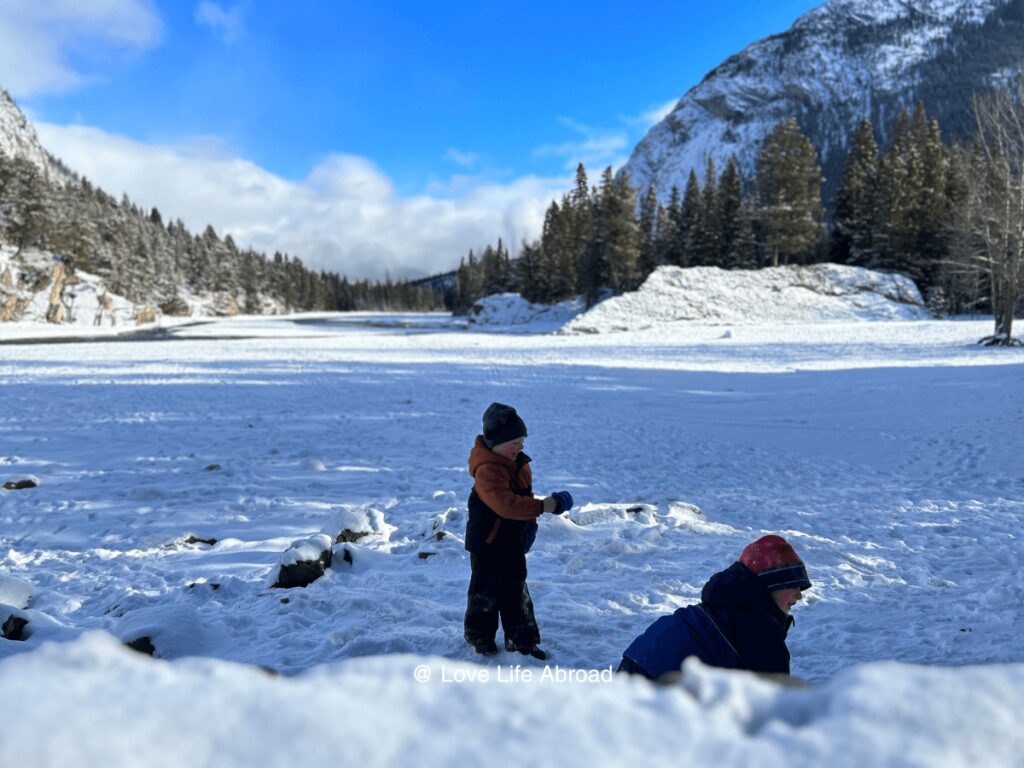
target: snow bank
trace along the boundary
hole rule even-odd
[[[23,609],[27,607],[33,598],[35,591],[31,583],[23,579],[7,576],[0,576],[0,604],[11,606],[18,609]]]
[[[657,268],[637,291],[610,298],[568,322],[562,331],[566,333],[602,333],[643,329],[660,324],[682,321],[693,321],[709,324],[803,323],[866,320],[915,320],[928,318],[921,295],[912,280],[902,275],[880,273],[862,268],[828,264],[808,266],[788,266],[755,270],[723,270],[716,267],[683,268],[668,266]]]
[[[384,512],[371,506],[343,505],[338,506],[329,522],[322,528],[321,533],[326,534],[334,541],[356,541],[365,536],[377,536],[381,542],[386,542],[395,528],[385,521]]]
[[[0,752],[9,765],[234,766],[308,764],[455,766],[491,764],[499,753],[505,762],[540,766],[717,765],[854,766],[1019,765],[1024,736],[1015,719],[1024,703],[1024,664],[946,669],[878,662],[849,669],[824,685],[803,689],[784,689],[746,673],[727,672],[688,662],[679,685],[663,687],[593,669],[584,674],[558,667],[487,667],[439,658],[403,655],[357,659],[312,670],[295,678],[274,677],[257,668],[212,660],[158,661],[127,650],[106,633],[92,632],[71,643],[45,645],[37,652],[0,662],[0,682],[20,695],[0,697]]]
[[[556,330],[582,311],[583,306],[581,298],[575,298],[552,305],[533,304],[515,293],[503,293],[484,297],[475,303],[468,316],[469,325],[479,327],[491,327],[530,326],[530,330],[545,331]]]

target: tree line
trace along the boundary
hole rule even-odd
[[[0,154],[0,238],[20,249],[34,247],[57,253],[68,268],[101,276],[109,290],[135,303],[154,306],[169,315],[188,314],[188,296],[214,296],[222,306],[233,303],[239,312],[264,313],[275,311],[426,310],[443,309],[443,297],[428,288],[403,281],[352,281],[335,273],[308,269],[299,258],[277,252],[270,258],[251,249],[239,248],[229,234],[222,239],[209,225],[200,236],[190,233],[180,219],[165,223],[155,207],[146,213],[125,197],[119,201],[91,183],[68,172],[64,182],[54,181],[29,160]]]
[[[692,170],[683,191],[674,186],[667,201],[659,201],[651,186],[640,200],[626,175],[606,168],[596,186],[590,187],[584,165],[578,165],[574,188],[547,209],[541,237],[524,243],[513,260],[502,243],[462,259],[457,274],[452,309],[466,312],[479,297],[495,292],[517,291],[530,301],[547,304],[583,294],[589,306],[607,295],[636,289],[656,266],[667,265],[745,269],[826,261],[906,274],[915,280],[933,313],[997,312],[997,335],[1007,338],[1022,285],[1019,251],[1024,252],[1024,190],[1021,169],[1007,167],[1009,155],[1024,168],[1024,113],[1016,114],[1024,100],[999,91],[974,100],[980,126],[973,143],[945,145],[937,119],[928,117],[922,105],[899,114],[892,125],[890,146],[882,152],[868,120],[862,120],[853,137],[829,218],[822,203],[822,176],[817,152],[793,118],[776,125],[762,144],[751,176],[742,174],[734,157],[719,171],[709,159],[701,178]],[[1021,220],[1016,231],[1008,213],[1019,210]],[[1016,145],[1009,137],[1017,127]]]

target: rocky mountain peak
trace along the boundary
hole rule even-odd
[[[691,168],[701,175],[709,157],[721,171],[730,155],[735,154],[744,173],[751,176],[759,145],[775,125],[793,116],[820,153],[827,199],[836,191],[851,138],[861,118],[869,118],[883,147],[898,112],[922,101],[929,115],[938,118],[946,138],[964,138],[972,132],[970,96],[1024,70],[1024,0],[833,0],[799,17],[788,31],[759,40],[719,65],[681,98],[674,110],[639,142],[623,170],[641,191],[653,184],[661,200],[667,200],[673,186],[683,189]]]

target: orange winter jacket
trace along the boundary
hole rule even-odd
[[[471,551],[495,541],[503,525],[509,529],[508,534],[519,540],[523,535],[532,544],[529,528],[535,536],[535,524],[543,509],[542,501],[532,496],[532,472],[529,464],[530,458],[522,452],[514,462],[491,451],[485,444],[482,436],[478,436],[471,451],[468,462],[470,474],[474,477],[473,491],[470,498],[466,545]]]

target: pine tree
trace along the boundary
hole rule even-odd
[[[703,211],[703,199],[695,171],[691,170],[683,196],[678,222],[677,237],[677,250],[680,255],[678,265],[684,267],[694,266],[694,259],[699,253],[699,238],[702,225]]]
[[[579,267],[579,247],[575,241],[576,213],[572,210],[570,197],[567,195],[562,197],[562,205],[552,202],[546,214],[542,232],[539,257],[540,261],[538,281],[541,287],[539,293],[547,303],[570,298],[576,291],[577,274]]]
[[[773,266],[809,260],[820,242],[823,230],[823,209],[821,203],[821,190],[822,178],[816,150],[806,137],[802,135],[795,119],[791,118],[776,127],[766,138],[757,156],[757,187],[761,225]]]
[[[755,269],[766,262],[761,250],[757,233],[757,225],[758,213],[755,208],[753,199],[748,197],[744,199],[739,212],[737,233],[731,249],[731,268],[738,269]]]
[[[743,203],[742,190],[742,178],[735,156],[730,156],[718,183],[718,202],[719,248],[718,263],[722,268],[731,269],[738,267],[740,259],[738,247],[741,224],[740,217]]]
[[[496,249],[487,244],[480,258],[480,267],[482,275],[482,295],[484,296],[502,293],[506,290],[507,277],[503,258],[501,241]]]
[[[895,122],[893,145],[880,161],[873,210],[875,219],[873,257],[870,263],[874,268],[899,272],[913,278],[924,293],[928,292],[937,278],[941,263],[947,258],[949,247],[948,219],[950,207],[946,196],[948,153],[941,141],[938,123],[927,119],[920,103],[912,116],[904,110]]]
[[[837,192],[830,245],[830,258],[833,262],[843,264],[868,265],[872,260],[872,239],[876,225],[874,218],[875,206],[872,198],[876,191],[879,155],[870,121],[863,119],[860,123],[854,137],[849,155],[844,166],[841,186]]]
[[[917,278],[928,298],[937,285],[943,264],[948,260],[950,245],[949,217],[952,207],[949,198],[949,179],[950,153],[942,141],[938,120],[927,120],[924,115],[923,105],[919,105],[921,123],[915,127],[915,136],[922,159],[922,181],[917,205],[918,225],[915,251],[918,257]]]
[[[559,273],[575,275],[575,292],[584,293],[587,279],[583,273],[587,270],[584,263],[588,257],[589,242],[592,234],[594,211],[593,197],[588,186],[588,179],[584,166],[581,162],[577,167],[574,188],[569,196],[567,220],[565,230],[565,248],[564,255],[560,261]],[[563,206],[563,214],[567,210]]]
[[[719,203],[718,179],[714,161],[709,157],[706,164],[704,183],[701,193],[701,213],[694,239],[694,255],[691,264],[707,266],[721,266],[720,251],[720,229],[721,225]]]
[[[640,256],[641,244],[641,236],[635,213],[637,209],[636,190],[631,186],[628,174],[622,171],[613,181],[613,205],[605,207],[606,223],[608,230],[608,245],[610,249],[611,279],[610,287],[618,293],[633,290],[639,285],[637,265]]]
[[[636,283],[636,265],[640,248],[640,234],[634,214],[636,208],[635,191],[629,184],[627,175],[623,174],[616,180],[609,165],[603,173],[594,207],[592,233],[585,256],[583,273],[584,291],[588,306],[597,302],[605,289],[617,292],[633,289]]]
[[[660,263],[660,257],[658,245],[659,206],[654,186],[649,185],[641,203],[639,227],[640,231],[641,245],[638,263],[638,273],[641,281],[647,277]]]
[[[552,301],[548,287],[544,278],[544,253],[540,241],[535,241],[531,243],[523,241],[516,264],[520,286],[520,293],[526,300],[536,303],[546,303]]]
[[[681,217],[681,198],[678,186],[672,186],[668,205],[659,211],[659,219],[657,229],[657,259],[659,264],[681,265],[684,255],[681,251],[682,239],[680,231]]]

